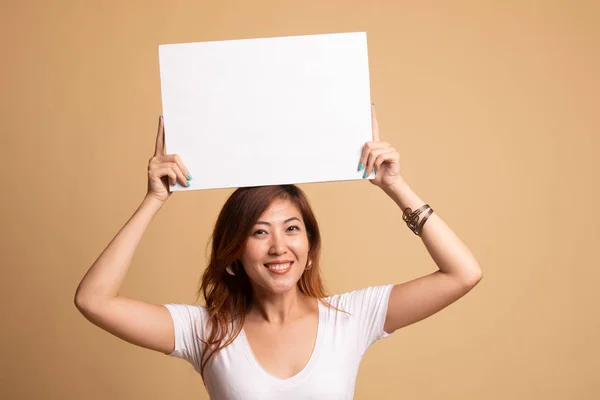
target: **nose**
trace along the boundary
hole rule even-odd
[[[285,242],[285,238],[283,234],[279,232],[274,232],[271,237],[271,245],[269,250],[269,254],[272,255],[278,255],[285,254],[287,251],[287,247]]]

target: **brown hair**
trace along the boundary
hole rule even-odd
[[[220,212],[213,231],[209,264],[204,272],[198,292],[198,297],[203,295],[208,313],[208,325],[210,330],[207,338],[201,341],[206,345],[201,358],[201,375],[204,381],[204,371],[207,364],[219,351],[234,341],[241,331],[246,315],[252,303],[252,287],[239,259],[251,230],[262,214],[274,200],[281,199],[288,200],[298,207],[304,221],[309,242],[308,259],[313,265],[305,271],[298,282],[298,287],[301,292],[320,301],[330,307],[323,299],[326,295],[321,277],[319,264],[321,247],[321,238],[317,222],[306,196],[302,190],[294,185],[278,185],[276,186],[246,187],[237,189],[228,199]],[[230,275],[225,271],[228,266],[235,272],[235,276]]]

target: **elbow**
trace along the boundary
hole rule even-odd
[[[480,265],[477,262],[471,269],[470,267],[470,271],[468,275],[465,279],[465,283],[467,284],[469,288],[473,288],[474,287],[480,282],[483,277],[483,271]]]
[[[478,263],[470,265],[461,267],[461,272],[455,274],[454,276],[456,282],[460,285],[463,290],[467,292],[474,288],[481,280],[483,276],[483,272],[481,268]]]
[[[83,312],[86,308],[88,303],[84,297],[85,296],[83,296],[77,292],[74,297],[74,304],[75,306],[79,311],[83,313]]]
[[[93,308],[95,301],[93,301],[93,297],[88,294],[81,293],[80,291],[76,291],[74,298],[74,305],[81,313],[85,315],[89,310]]]
[[[87,295],[76,294],[74,298],[74,304],[78,311],[88,320],[93,323],[94,323],[100,315],[102,315],[104,304],[100,303],[95,299],[91,296]]]
[[[74,297],[74,304],[78,311],[89,319],[89,317],[97,314],[101,312],[107,307],[107,305],[111,298],[103,294],[88,289],[84,291],[77,290]]]
[[[77,288],[74,297],[74,304],[79,311],[83,313],[87,310],[95,309],[104,304],[106,300],[110,298],[106,293],[106,290],[100,287],[88,285],[84,285],[80,284]]]
[[[82,284],[80,283],[75,292],[73,301],[76,308],[80,310],[84,305],[87,302],[82,289]]]

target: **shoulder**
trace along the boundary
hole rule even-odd
[[[377,305],[383,303],[387,304],[393,285],[388,285],[372,286],[343,293],[332,295],[323,299],[326,302],[335,307],[351,313],[360,311],[365,308],[370,308]]]
[[[162,305],[169,311],[175,326],[193,326],[197,324],[202,324],[203,326],[208,317],[208,312],[204,306],[196,305],[167,303]]]
[[[173,314],[182,314],[191,316],[196,317],[201,317],[208,314],[207,313],[206,307],[198,305],[168,303],[162,305],[166,307],[169,312]]]
[[[388,304],[391,291],[393,285],[384,285],[380,286],[372,286],[331,296],[323,299],[333,307],[327,314],[331,323],[336,328],[337,321],[345,321],[338,329],[334,329],[334,335],[350,338],[359,353],[363,354],[366,349],[376,341],[389,335],[384,331],[384,327]],[[344,313],[338,313],[332,314],[336,310],[340,310]],[[344,315],[343,319],[338,319],[338,315]]]

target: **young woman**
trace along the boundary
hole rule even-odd
[[[206,306],[173,304],[155,305],[128,298],[118,293],[135,250],[152,219],[170,196],[168,185],[178,180],[184,185],[190,185],[192,177],[178,155],[165,155],[163,121],[160,117],[155,153],[149,162],[148,191],[139,208],[90,268],[77,289],[74,302],[84,316],[94,324],[128,342],[189,361],[202,376],[212,399],[352,399],[360,359],[371,344],[401,328],[434,314],[469,292],[482,279],[482,270],[470,251],[437,214],[414,193],[400,174],[399,155],[388,143],[380,141],[375,111],[372,106],[373,141],[366,142],[357,168],[376,175],[370,182],[381,188],[399,207],[407,227],[420,237],[439,269],[433,273],[405,283],[364,288],[344,294],[327,296],[322,285],[319,263],[321,240],[316,219],[303,192],[293,185],[240,188],[233,193],[224,206],[214,228],[210,261],[203,275],[199,293],[204,295]]]

